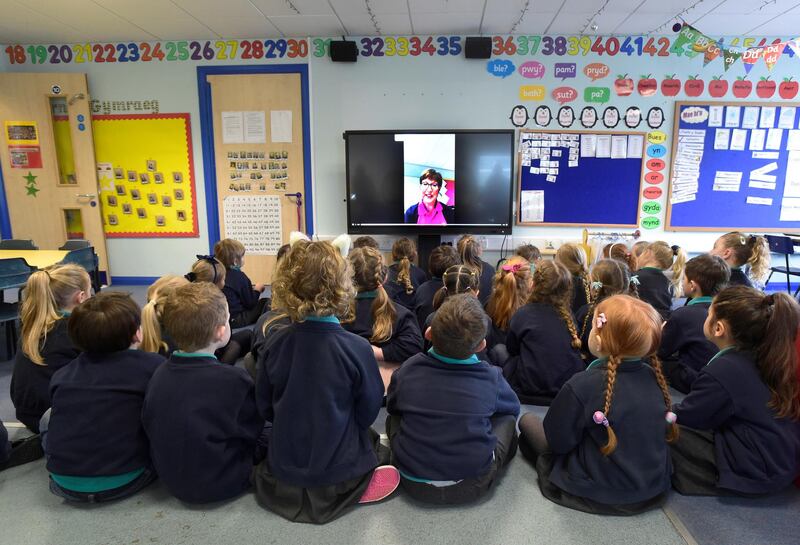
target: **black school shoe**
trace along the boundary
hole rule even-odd
[[[43,457],[44,453],[41,442],[41,438],[38,434],[24,439],[12,442],[10,447],[12,447],[9,458],[6,462],[0,464],[0,471],[35,461]]]

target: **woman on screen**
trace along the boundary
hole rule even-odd
[[[424,171],[420,177],[420,182],[421,194],[419,203],[412,205],[405,211],[404,218],[404,223],[438,225],[445,225],[454,221],[454,207],[446,205],[438,200],[439,193],[443,184],[443,179],[440,173],[431,168]]]

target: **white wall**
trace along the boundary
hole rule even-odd
[[[708,83],[713,75],[724,75],[730,82],[745,72],[740,61],[726,74],[719,58],[704,68],[701,56],[690,59],[683,57],[596,56],[593,52],[587,56],[505,56],[517,66],[528,60],[537,60],[547,66],[544,79],[525,79],[517,73],[503,79],[488,74],[486,62],[449,56],[361,57],[355,64],[333,63],[327,58],[308,58],[310,68],[311,118],[315,229],[319,235],[335,235],[346,230],[344,131],[363,129],[480,129],[513,128],[508,118],[514,105],[522,103],[532,112],[541,103],[549,106],[555,115],[559,107],[548,95],[554,87],[565,85],[577,88],[580,98],[571,104],[578,115],[583,106],[583,88],[591,85],[612,87],[616,74],[627,73],[636,80],[642,74],[652,73],[659,81],[673,72],[683,81],[691,74],[699,74]],[[169,272],[184,272],[197,252],[207,252],[208,242],[195,61],[134,63],[47,65],[9,65],[4,56],[0,58],[1,71],[87,71],[91,96],[99,100],[158,99],[161,112],[187,112],[191,113],[200,233],[199,239],[108,239],[108,249],[114,276],[156,276]],[[661,130],[671,136],[673,101],[688,99],[682,92],[676,97],[640,97],[636,92],[631,97],[611,99],[623,114],[628,106],[640,106],[644,115],[651,106],[661,106],[667,118]],[[665,239],[695,252],[708,250],[719,233],[666,233],[661,229],[643,231],[645,240]],[[516,240],[573,240],[580,237],[580,228],[514,227]],[[544,102],[521,102],[518,87],[529,84],[545,85],[548,94]],[[593,61],[610,65],[610,76],[593,83],[582,73],[583,66]],[[577,77],[563,81],[551,77],[555,62],[577,62]],[[796,72],[799,59],[782,58],[770,76],[777,81]],[[748,77],[754,81],[768,72],[761,61]],[[256,64],[264,61],[228,61],[223,64]],[[667,186],[665,181],[660,201],[665,210]],[[269,62],[293,62],[286,58]],[[648,130],[644,122],[637,130]],[[223,63],[201,61],[203,65]],[[707,89],[700,98],[708,99]],[[604,105],[596,105],[601,113]]]

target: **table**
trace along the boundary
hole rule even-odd
[[[19,258],[23,258],[28,264],[37,268],[42,269],[60,262],[70,252],[63,250],[0,250],[0,259]]]

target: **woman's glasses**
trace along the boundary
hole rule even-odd
[[[421,185],[424,189],[431,189],[438,188],[438,184],[435,182],[422,182]]]

